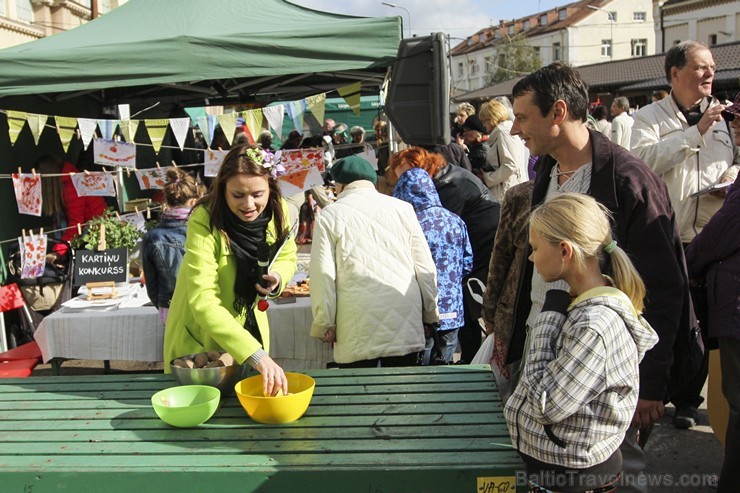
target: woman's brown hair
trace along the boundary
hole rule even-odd
[[[194,198],[200,198],[202,195],[202,190],[200,184],[190,175],[178,168],[174,167],[169,167],[166,173],[167,182],[163,188],[163,192],[166,204],[169,208],[181,207],[185,205],[188,201]]]
[[[232,148],[224,159],[216,177],[212,183],[209,192],[196,203],[196,207],[200,205],[206,206],[210,212],[210,224],[213,231],[225,232],[225,223],[224,218],[228,207],[225,196],[226,183],[234,176],[243,174],[253,176],[265,176],[268,180],[270,196],[268,202],[274,218],[278,243],[283,243],[290,230],[290,226],[285,224],[287,219],[284,213],[282,205],[282,197],[278,182],[271,174],[272,167],[266,167],[261,163],[249,157],[248,150],[254,150],[255,155],[262,155],[262,149],[249,145],[243,145]]]

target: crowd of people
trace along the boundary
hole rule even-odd
[[[333,345],[335,363],[339,368],[491,362],[513,443],[525,462],[530,491],[647,491],[646,481],[637,480],[646,468],[643,447],[669,401],[677,407],[672,423],[678,428],[694,427],[707,370],[706,346],[720,349],[724,394],[731,408],[719,492],[740,491],[736,469],[740,464],[740,329],[738,318],[740,168],[740,96],[731,104],[711,96],[714,61],[709,48],[689,40],[673,47],[666,53],[666,75],[671,92],[633,113],[626,97],[616,97],[609,108],[590,113],[588,87],[574,68],[555,62],[522,78],[514,87],[510,99],[488,101],[477,109],[468,103],[459,105],[449,146],[409,146],[379,159],[377,170],[362,156],[365,131],[327,120],[314,147],[323,147],[336,199],[315,205],[313,193],[305,194],[301,239],[310,230],[311,335]],[[280,191],[266,135],[259,145],[242,144],[231,148],[207,194],[181,171],[170,172],[165,192],[168,208],[159,226],[145,237],[144,264],[149,292],[165,323],[165,360],[213,349],[224,350],[262,374],[265,394],[288,392],[284,370],[269,356],[270,331],[261,300],[278,295],[295,273],[296,251],[287,204]],[[387,123],[379,122],[375,129],[378,142],[388,142]],[[288,137],[282,148],[301,145],[299,133]],[[391,193],[379,191],[378,180],[387,181]],[[268,266],[256,260],[269,249]]]

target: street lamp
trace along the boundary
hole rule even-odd
[[[396,8],[404,10],[407,14],[408,18],[408,25],[409,37],[412,37],[411,30],[411,15],[409,11],[409,10],[404,7],[399,5],[386,2],[381,2],[381,4],[392,8]]]
[[[587,5],[587,8],[594,10],[601,11],[606,13],[610,22],[610,44],[611,42],[610,51],[610,61],[614,60],[613,59],[614,44],[613,35],[613,30],[614,20],[612,12],[606,10],[592,5]]]

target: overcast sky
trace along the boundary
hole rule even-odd
[[[455,37],[464,38],[500,20],[510,20],[569,3],[568,0],[418,0],[388,0],[389,3],[401,6],[410,12],[410,21],[413,34],[422,35],[440,31]],[[404,36],[408,36],[409,15],[403,10],[382,5],[382,0],[288,0],[294,3],[318,10],[342,14],[362,16],[401,16],[403,20]]]

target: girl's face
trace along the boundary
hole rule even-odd
[[[548,241],[537,231],[530,227],[530,238],[529,242],[532,248],[532,252],[528,259],[533,262],[536,269],[545,282],[553,282],[562,279],[562,275],[564,267],[563,254],[563,250],[562,245]]]
[[[230,211],[245,222],[251,222],[258,218],[267,206],[270,194],[268,176],[258,176],[242,174],[238,174],[229,179],[225,185],[225,197],[227,205]]]

